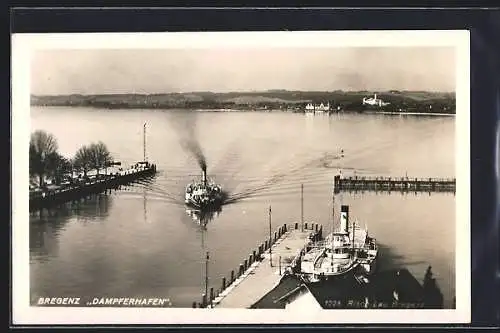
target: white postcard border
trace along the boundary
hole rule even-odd
[[[405,31],[277,32],[140,33],[12,34],[12,255],[12,312],[13,324],[23,325],[34,324],[50,325],[63,324],[252,324],[336,323],[340,324],[353,323],[377,324],[388,323],[470,323],[471,304],[470,265],[470,53],[470,36],[467,30],[444,31],[428,30],[424,31]],[[232,47],[430,47],[452,46],[456,49],[456,167],[456,310],[328,310],[297,312],[281,310],[211,309],[145,308],[54,308],[31,307],[29,303],[29,265],[28,152],[30,124],[30,65],[31,53],[38,49],[134,49],[202,48],[223,46]]]

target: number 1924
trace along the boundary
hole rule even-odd
[[[329,300],[325,300],[325,308],[340,308],[342,306],[342,302],[339,300],[335,300],[327,299]]]

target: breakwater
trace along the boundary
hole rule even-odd
[[[420,178],[398,177],[375,177],[355,176],[345,177],[337,174],[334,178],[334,188],[336,193],[343,191],[408,191],[441,192],[456,192],[456,178]]]
[[[226,276],[221,276],[219,288],[206,287],[206,291],[201,297],[201,302],[193,302],[192,307],[249,308],[270,290],[271,290],[294,260],[299,252],[310,243],[322,239],[323,227],[318,223],[305,223],[283,224],[268,239],[264,241],[243,260],[237,269],[233,270]]]
[[[30,211],[36,210],[53,206],[67,202],[75,201],[90,195],[104,192],[109,189],[117,188],[121,185],[125,185],[146,177],[150,177],[156,174],[156,164],[149,164],[143,168],[129,169],[117,174],[111,175],[107,175],[102,179],[97,179],[89,183],[78,185],[67,185],[54,190],[30,193],[29,202],[29,207]]]

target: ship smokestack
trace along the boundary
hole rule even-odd
[[[202,169],[202,182],[205,186],[207,183],[206,169]]]
[[[348,233],[349,214],[349,206],[347,205],[342,205],[341,207],[340,220],[340,224],[341,222],[340,228],[341,232],[345,232]]]

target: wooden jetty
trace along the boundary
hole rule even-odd
[[[61,187],[57,189],[41,192],[30,193],[29,202],[29,207],[30,211],[36,210],[53,206],[67,202],[78,200],[87,196],[104,192],[109,189],[117,188],[121,185],[125,185],[144,178],[153,176],[156,172],[156,165],[148,163],[145,167],[133,169],[132,168],[113,175],[107,175],[102,179],[97,179],[89,183],[82,185],[69,185]]]
[[[303,248],[312,242],[321,239],[323,227],[315,223],[296,223],[291,225],[285,224],[278,228],[270,238],[266,240],[243,261],[236,270],[232,270],[228,276],[221,277],[220,289],[207,288],[207,293],[202,295],[201,303],[194,302],[192,307],[243,308],[249,308],[277,284],[284,273],[286,268]]]
[[[417,192],[421,191],[426,192],[456,192],[456,178],[420,178],[398,177],[379,177],[351,176],[347,177],[340,175],[336,175],[334,178],[334,188],[336,193],[343,191],[406,191],[408,192],[412,191]]]

